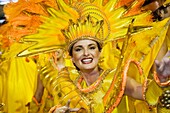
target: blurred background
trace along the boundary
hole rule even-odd
[[[169,8],[169,3],[167,6],[163,6],[163,5],[166,1],[170,1],[168,0],[145,0],[145,4],[144,2],[143,7],[145,10],[151,10],[152,11],[155,18],[159,20],[161,20],[161,16],[160,18],[158,13],[160,12],[157,12],[158,8],[161,9],[159,8],[165,9],[165,13],[166,12],[166,8],[164,8],[168,6]],[[6,23],[4,14],[3,9],[4,5],[10,2],[16,2],[19,0],[0,0],[0,25],[1,25],[5,23]]]
[[[19,0],[0,0],[0,24],[6,23],[5,22],[5,17],[3,11],[3,9],[4,5],[10,2],[17,2]]]

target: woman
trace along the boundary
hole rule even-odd
[[[78,69],[81,74],[80,76],[82,76],[84,80],[83,82],[84,87],[88,87],[92,85],[100,76],[103,70],[98,66],[98,64],[100,53],[101,50],[100,50],[98,45],[96,41],[90,40],[89,41],[88,38],[84,40],[80,40],[76,42],[73,46],[71,51],[72,59],[73,62]],[[142,86],[140,84],[136,82],[132,79],[131,78],[127,78],[127,83],[126,87],[125,94],[127,94],[131,96],[139,99],[143,99],[142,94]],[[68,108],[66,108],[64,107],[63,109],[59,108],[59,111],[57,108],[55,113],[60,113],[61,111],[65,111],[64,112],[70,109],[68,105]],[[134,85],[136,87],[133,89]],[[133,82],[133,86],[132,84]],[[97,101],[99,101],[98,99]],[[72,109],[71,110],[72,112]]]
[[[85,88],[90,86],[95,82],[96,82],[101,75],[102,71],[103,71],[98,65],[98,64],[100,53],[101,50],[98,48],[101,48],[97,45],[99,45],[96,41],[92,40],[89,40],[88,38],[86,39],[77,41],[74,45],[73,43],[72,51],[71,49],[70,52],[72,56],[72,60],[76,67],[79,69],[80,75],[81,76],[83,77],[83,81],[81,85]],[[125,92],[125,94],[126,94],[137,99],[144,100],[142,92],[142,85],[136,82],[136,81],[129,77],[127,77]],[[65,106],[60,108],[60,107],[56,109],[53,113],[64,113],[67,111],[77,111],[80,109],[72,109],[68,106]],[[158,65],[162,65],[169,67],[170,60],[166,58],[162,59],[164,60],[166,59],[165,64],[167,65],[164,65],[164,62],[161,62],[163,63]],[[164,76],[158,76],[160,77],[162,81],[168,77]],[[169,75],[168,69],[165,70],[167,73],[164,75]],[[169,53],[168,52],[167,57],[170,56],[170,50]],[[161,68],[162,72],[164,72],[163,71]],[[96,100],[99,101],[101,100]],[[97,111],[93,112],[94,113]],[[160,67],[162,68],[162,66]],[[159,70],[159,67],[158,68]]]
[[[46,19],[45,23],[41,27],[39,32],[34,35],[25,37],[23,41],[33,42],[37,42],[25,50],[18,54],[18,56],[23,56],[32,55],[39,52],[50,51],[60,48],[66,45],[76,69],[67,67],[62,70],[58,73],[50,63],[44,66],[41,72],[44,78],[43,84],[54,97],[54,102],[56,106],[49,111],[52,112],[67,112],[71,111],[95,113],[116,112],[120,109],[120,102],[124,93],[137,99],[146,100],[149,104],[153,105],[157,102],[158,98],[161,94],[161,89],[154,81],[150,82],[146,82],[142,85],[131,78],[127,76],[129,66],[132,61],[138,67],[133,69],[135,72],[138,68],[141,75],[142,71],[138,63],[130,58],[134,58],[143,62],[147,56],[152,56],[152,59],[149,59],[149,62],[145,61],[145,67],[152,65],[158,50],[157,45],[161,45],[164,38],[161,37],[164,27],[165,21],[148,26],[144,26],[150,19],[149,13],[145,13],[142,15],[129,16],[129,10],[133,9],[133,5],[129,5],[126,7],[119,7],[114,0],[105,3],[105,7],[101,4],[94,0],[93,3],[88,1],[86,2],[75,2],[70,6],[61,0],[57,1],[59,7],[57,10],[49,9],[49,13],[53,16]],[[101,49],[103,45],[107,45],[111,41],[115,42],[115,49],[119,58],[119,61],[116,69],[104,69],[98,66]],[[163,82],[167,80],[170,73],[168,72],[162,76],[159,76],[167,70],[161,70],[164,65],[169,69],[169,58],[168,60],[169,52],[165,57],[167,61],[160,64],[157,62],[156,64],[161,67],[158,77],[162,80],[157,82]],[[166,84],[163,84],[164,86],[169,85],[169,79]],[[138,26],[141,21],[142,18],[142,26]],[[133,21],[137,26],[132,26]],[[145,70],[143,74],[147,74],[147,70]],[[136,73],[130,73],[137,77]],[[145,43],[141,43],[140,40],[145,41]],[[148,38],[149,35],[153,36],[152,38]],[[156,52],[152,52],[153,47]],[[152,43],[157,41],[161,43]],[[146,49],[144,51],[140,48]],[[146,87],[148,84],[148,90]],[[154,86],[154,91],[152,90]]]

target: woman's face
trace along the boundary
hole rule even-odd
[[[96,42],[92,40],[88,40],[88,39],[86,40],[81,40],[77,42],[73,45],[72,52],[72,60],[75,65],[81,70],[89,70],[97,68],[98,61],[100,56],[100,52],[98,46]]]

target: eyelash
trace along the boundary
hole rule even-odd
[[[78,48],[74,50],[77,52],[81,51],[81,48]],[[97,48],[94,46],[88,48],[91,49],[93,50]]]
[[[90,49],[94,49],[97,48],[93,46],[91,47],[90,48]]]
[[[76,51],[77,52],[78,52],[82,49],[78,48],[74,50]]]

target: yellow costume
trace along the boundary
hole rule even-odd
[[[53,56],[56,54],[50,53],[51,54],[46,53],[48,54],[43,54],[39,55],[37,59],[35,60],[37,60],[38,70],[38,75],[40,75],[40,79],[43,81],[43,85],[45,86],[49,86],[46,84],[49,82],[49,76],[44,76],[47,74],[50,74],[51,74],[51,71],[55,71],[55,73],[52,72],[52,75],[50,79],[50,80],[54,78],[55,76],[56,78],[59,72],[60,72],[57,66],[57,58],[58,58],[60,57],[54,58],[57,56]],[[37,101],[35,97],[33,97],[31,102],[28,103],[29,109],[28,113],[45,113],[49,111],[51,107],[53,107],[55,105],[54,102],[54,98],[52,94],[49,92],[52,92],[48,90],[47,87],[45,87],[42,98],[41,97],[41,101],[40,103],[38,102]],[[63,58],[63,55],[61,56],[64,61],[62,62],[64,67],[67,66],[73,67],[73,65],[69,58]],[[52,66],[50,68],[48,67],[50,69],[53,69],[51,70],[49,71],[46,70],[46,66],[48,66],[48,65]],[[45,74],[43,73],[47,73]]]
[[[17,53],[27,46],[22,46],[22,45],[18,43],[23,36],[35,33],[37,28],[42,22],[41,18],[40,20],[40,15],[46,15],[47,17],[48,13],[43,6],[48,6],[56,7],[52,0],[45,0],[45,2],[40,0],[36,1],[31,0],[27,1],[23,0],[18,0],[18,2],[12,2],[5,5],[3,10],[5,14],[6,19],[6,23],[0,26],[0,112],[11,113],[24,113],[28,112],[28,110],[26,106],[27,103],[31,101],[33,95],[34,95],[37,77],[37,65],[34,61],[34,58],[30,57],[26,58],[20,58],[16,57],[16,53]]]
[[[118,95],[116,95],[108,102],[112,102],[107,106],[106,107],[103,103],[103,99],[102,98],[108,90],[109,86],[111,83],[114,71],[108,70],[103,71],[100,76],[101,78],[101,82],[100,80],[95,82],[91,87],[96,87],[89,91],[88,88],[84,82],[82,80],[81,84],[85,90],[79,90],[76,86],[81,78],[77,78],[79,77],[79,73],[74,69],[66,68],[61,71],[58,76],[57,73],[54,77],[54,72],[52,72],[56,70],[51,71],[53,70],[47,66],[46,67],[46,71],[50,72],[49,73],[48,78],[45,74],[44,77],[43,79],[42,79],[45,86],[47,86],[48,91],[54,96],[54,101],[55,105],[58,104],[64,105],[67,103],[68,99],[71,99],[71,104],[70,106],[74,108],[84,108],[89,112],[95,113],[100,111],[101,112],[106,112],[105,106],[106,108],[113,103],[111,100],[115,101]],[[117,84],[121,82],[119,81],[117,81]],[[45,77],[46,79],[46,80],[44,79]],[[121,89],[116,89],[119,90]]]
[[[28,46],[17,55],[21,57],[54,51],[59,48],[65,48],[66,45],[70,45],[73,41],[89,37],[98,42],[103,42],[104,49],[102,51],[103,55],[102,55],[100,64],[103,69],[100,79],[93,84],[90,88],[87,87],[74,69],[67,68],[59,73],[48,64],[42,69],[42,75],[41,77],[44,85],[54,97],[54,103],[64,105],[71,98],[71,107],[84,107],[89,112],[119,112],[123,108],[127,108],[125,112],[129,112],[128,107],[125,105],[123,100],[120,104],[124,91],[125,86],[126,72],[129,75],[138,75],[140,76],[131,76],[143,84],[145,78],[149,73],[151,67],[158,52],[158,48],[162,45],[168,27],[167,23],[168,19],[160,22],[152,22],[152,16],[150,15],[151,11],[145,12],[141,12],[140,7],[144,1],[142,0],[94,0],[69,0],[71,1],[56,0],[57,5],[45,7],[48,12],[48,16],[43,16],[43,23],[40,27],[37,34],[25,36],[21,41]],[[142,77],[139,74],[138,69],[133,66],[135,65],[127,65],[132,58],[136,64],[136,61],[140,62],[141,67],[145,76]],[[110,54],[113,56],[114,64],[110,63]],[[108,72],[109,68],[115,68],[115,72],[111,71]],[[129,71],[124,71],[129,68],[123,68],[126,67],[130,67]],[[158,97],[161,93],[161,90],[158,94]],[[158,103],[155,100],[153,104]],[[111,54],[109,50],[113,52]]]

